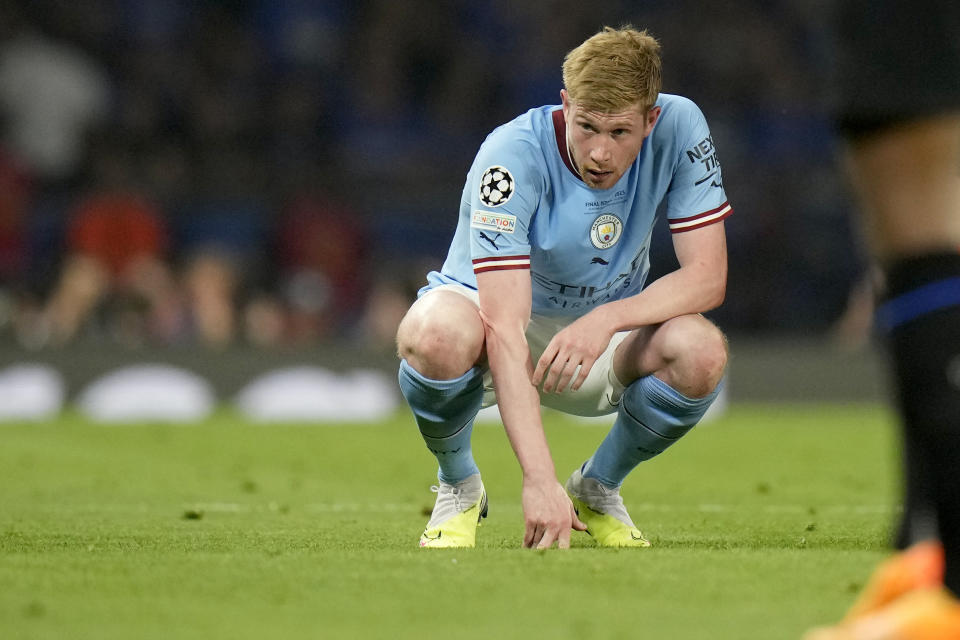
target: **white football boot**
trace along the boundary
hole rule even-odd
[[[633,522],[625,507],[618,488],[610,489],[595,479],[583,477],[580,469],[576,469],[566,483],[565,488],[581,521],[587,525],[587,531],[599,545],[610,547],[649,547],[650,544]]]
[[[431,518],[420,538],[419,543],[420,548],[466,548],[475,546],[476,532],[480,519],[487,516],[487,496],[479,474],[475,474],[454,485],[448,484],[441,481],[438,486],[434,486],[430,489],[438,494]]]

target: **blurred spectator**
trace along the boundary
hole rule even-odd
[[[74,177],[84,154],[86,137],[93,125],[103,121],[107,114],[111,90],[109,78],[98,62],[70,44],[50,38],[28,25],[20,25],[0,50],[0,107],[6,119],[4,137],[9,148],[40,178],[52,184]],[[17,28],[8,24],[6,29]]]
[[[367,292],[367,262],[368,232],[360,213],[324,190],[311,190],[294,198],[282,213],[277,234],[276,256],[281,294],[287,309],[289,338],[296,342],[321,339],[342,335],[355,325],[362,311]]]
[[[68,222],[62,271],[44,312],[44,323],[37,329],[48,334],[33,336],[38,340],[61,344],[74,339],[81,330],[94,323],[96,313],[108,305],[115,312],[106,329],[121,340],[141,340],[151,329],[164,333],[174,330],[176,323],[167,320],[171,307],[176,307],[176,293],[173,278],[165,261],[169,240],[162,213],[130,183],[127,158],[120,154],[105,152],[96,157],[95,187],[75,205]]]
[[[414,260],[385,255],[377,257],[376,264],[391,264],[390,269],[377,272],[367,297],[358,337],[364,345],[378,351],[393,352],[396,348],[396,335],[400,322],[415,299],[420,288],[426,284],[424,274],[438,266],[434,264],[424,264],[424,260]]]
[[[28,303],[28,292],[25,285],[28,265],[30,259],[26,225],[27,212],[34,192],[33,181],[25,168],[11,155],[0,147],[0,334],[15,328],[20,321],[23,307]]]
[[[239,274],[235,257],[227,251],[212,247],[198,252],[190,257],[185,265],[182,279],[183,287],[187,301],[193,334],[200,342],[209,346],[220,347],[225,346],[232,342],[236,334],[236,311]]]
[[[244,308],[244,337],[249,344],[259,347],[276,347],[284,344],[287,339],[286,318],[284,306],[277,296],[269,292],[258,292],[252,296]]]
[[[226,346],[238,337],[240,307],[246,290],[255,287],[263,276],[268,228],[266,211],[260,202],[234,197],[199,198],[185,204],[176,214],[174,223],[177,260],[181,267],[181,282],[186,300],[188,321],[193,338],[201,343],[218,347]]]
[[[34,188],[33,181],[25,166],[5,150],[0,147],[0,288],[15,286],[24,275],[28,260],[25,233],[27,211],[32,199]]]
[[[874,329],[875,301],[877,292],[884,290],[884,274],[878,265],[873,265],[854,283],[849,292],[844,310],[830,330],[830,339],[840,350],[857,351],[869,345]]]

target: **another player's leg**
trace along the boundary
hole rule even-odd
[[[835,627],[816,629],[806,634],[803,640],[953,640],[960,637],[960,607],[955,598],[941,587],[911,590],[887,606],[849,622]]]
[[[920,639],[960,638],[960,603],[955,596],[960,592],[960,492],[954,471],[960,458],[960,252],[937,252],[898,260],[888,271],[888,297],[877,318],[888,329],[906,448],[909,453],[905,473],[908,501],[905,517],[907,522],[919,520],[932,508],[936,532],[942,544],[935,541],[920,543],[886,561],[878,569],[841,624],[832,629],[809,635],[811,639],[895,637],[909,640]],[[870,629],[887,629],[888,635],[866,635]],[[919,482],[925,491],[917,491]]]
[[[629,381],[620,398],[618,414],[611,430],[592,457],[568,479],[566,486],[581,519],[587,524],[589,533],[603,546],[650,546],[625,510],[619,490],[626,476],[641,462],[658,455],[689,431],[700,419],[717,396],[727,357],[726,342],[721,332],[699,314],[676,318],[656,327],[636,331],[619,346],[611,372],[611,382],[622,387],[618,379]]]
[[[471,437],[474,419],[481,406],[483,391],[483,372],[476,364],[483,354],[484,330],[475,305],[465,297],[449,291],[436,291],[421,297],[411,308],[398,329],[398,350],[402,359],[399,372],[400,387],[414,415],[422,437],[439,464],[437,497],[432,516],[420,538],[420,547],[471,547],[475,545],[476,528],[480,518],[487,516],[486,495],[472,452]]]
[[[864,635],[863,629],[888,628],[896,638],[960,638],[960,528],[960,486],[954,473],[960,458],[960,181],[955,168],[960,145],[960,115],[922,120],[866,135],[853,145],[852,162],[865,203],[871,212],[873,239],[888,276],[885,299],[878,309],[878,325],[888,335],[906,450],[907,518],[910,525],[931,508],[944,555],[944,565],[925,572],[910,570],[910,552],[893,557],[886,565],[906,568],[902,571],[880,569],[841,625],[810,638],[887,637]],[[942,570],[945,589],[930,587],[930,583]],[[925,564],[934,565],[932,552]]]
[[[921,13],[908,0],[849,0],[838,5],[836,35],[840,97],[839,124],[850,143],[849,168],[866,215],[873,253],[886,272],[887,287],[877,318],[889,341],[904,443],[905,514],[897,539],[900,545],[927,536],[930,522],[942,544],[944,563],[940,566],[936,543],[923,543],[891,558],[880,567],[841,625],[809,636],[813,638],[960,638],[960,607],[954,594],[960,593],[960,487],[954,471],[960,459],[960,178],[956,169],[960,150],[960,61],[955,39],[960,25],[960,8],[953,0],[929,0]],[[946,590],[928,586],[942,572]]]
[[[942,583],[944,562],[942,545],[937,541],[929,540],[916,544],[886,560],[878,567],[857,599],[845,615],[845,621],[852,621],[883,608],[909,591],[939,587]]]

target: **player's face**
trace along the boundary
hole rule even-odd
[[[632,165],[640,151],[644,140],[651,132],[660,112],[659,106],[645,111],[640,105],[617,113],[603,113],[583,108],[562,89],[561,94],[567,131],[567,142],[571,159],[584,182],[590,187],[596,189],[607,189],[612,187]]]

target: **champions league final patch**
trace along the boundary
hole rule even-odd
[[[514,180],[508,169],[497,165],[487,168],[481,177],[479,192],[481,202],[486,206],[495,207],[502,205],[510,199],[514,191]]]

